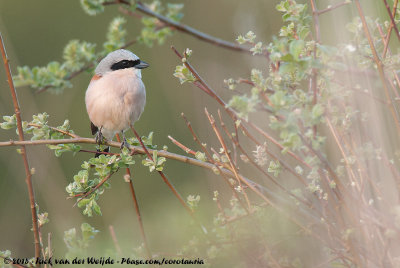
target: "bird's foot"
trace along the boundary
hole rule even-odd
[[[104,144],[102,143],[106,140],[105,139],[101,131],[101,127],[96,134],[95,139],[96,143],[99,145]]]
[[[121,144],[120,149],[121,151],[124,147],[127,148],[129,151],[130,149],[130,148],[129,144],[126,139],[127,138],[123,137],[123,140]]]

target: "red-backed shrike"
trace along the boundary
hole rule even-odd
[[[124,140],[121,147],[128,146],[125,138],[124,131],[130,127],[134,122],[138,120],[144,109],[146,100],[146,94],[145,87],[141,79],[141,69],[145,68],[149,66],[146,62],[142,61],[133,53],[127,50],[120,49],[110,53],[100,61],[95,70],[95,74],[91,80],[86,92],[85,101],[87,110],[91,123],[92,135],[96,134],[96,141],[101,144],[104,136],[108,140],[112,140],[116,133],[121,133]]]

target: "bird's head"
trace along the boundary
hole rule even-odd
[[[140,60],[139,57],[130,51],[124,49],[120,49],[109,53],[108,55],[101,60],[95,70],[96,75],[102,76],[109,72],[118,71],[118,70],[131,68],[135,69],[140,77],[140,69],[148,68],[149,64],[145,62]]]

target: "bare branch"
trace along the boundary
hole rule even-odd
[[[355,0],[356,6],[361,19],[364,31],[365,34],[367,38],[373,55],[374,61],[377,66],[378,72],[379,72],[379,76],[383,86],[385,95],[387,100],[390,104],[389,109],[396,125],[398,133],[400,133],[400,120],[397,115],[394,105],[391,99],[388,87],[386,82],[383,63],[382,62],[379,57],[375,48],[372,37],[369,31],[367,23],[359,0]],[[396,26],[394,25],[396,31],[399,39],[400,41],[400,37]],[[389,11],[392,21],[393,22],[394,22],[393,17],[392,17],[390,12],[390,8],[389,7]],[[383,1],[387,4],[386,0]]]
[[[136,10],[139,11],[148,16],[156,18],[167,26],[179,31],[185,33],[208,43],[224,48],[236,51],[252,54],[249,48],[241,45],[229,42],[207,34],[197,30],[189,26],[175,21],[155,12],[150,9],[145,5],[139,1],[136,4]],[[103,5],[123,4],[130,6],[129,2],[125,1],[118,0],[116,1],[112,1],[103,3]],[[133,15],[132,11],[127,13],[130,15]],[[259,54],[265,57],[267,54]]]
[[[21,154],[23,159],[26,176],[25,180],[28,188],[28,190],[32,219],[34,237],[35,251],[35,257],[38,258],[40,257],[41,246],[40,243],[39,230],[35,199],[31,176],[32,176],[29,166],[26,149],[23,144],[21,147]],[[24,141],[24,135],[22,125],[21,113],[18,100],[16,91],[13,82],[10,68],[9,64],[9,60],[7,56],[3,39],[1,32],[0,35],[1,51],[6,72],[7,78],[13,101],[14,108],[16,116],[18,133],[19,137],[19,141]]]
[[[384,41],[384,49],[382,57],[383,59],[384,57],[385,59],[388,48],[390,38],[393,27],[394,29],[395,23],[394,25],[393,20],[391,20],[391,23],[387,33],[386,38]],[[395,0],[393,7],[392,16],[394,18],[396,13],[398,2],[398,0]],[[389,10],[388,11],[390,14]],[[387,4],[386,2],[385,4]]]
[[[136,196],[132,178],[131,172],[129,167],[126,168],[126,173],[124,177],[124,180],[129,183],[129,187],[133,202],[133,203],[138,221],[140,230],[145,250],[146,250],[147,256],[149,259],[153,256],[152,255],[151,251],[148,245],[147,238],[145,233],[142,219],[138,202]],[[117,135],[117,141],[121,143],[121,139],[118,133]]]
[[[328,12],[343,6],[352,3],[349,1],[345,1],[334,5],[321,10],[316,11],[317,14],[320,15]]]

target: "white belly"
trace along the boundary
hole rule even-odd
[[[134,122],[138,120],[144,109],[146,98],[146,94],[144,85],[134,69],[123,69],[121,70],[113,71],[106,74],[98,80],[92,80],[86,92],[86,106],[89,117],[92,123],[99,128],[102,127],[102,133],[107,139],[111,140],[115,134],[129,128]]]

